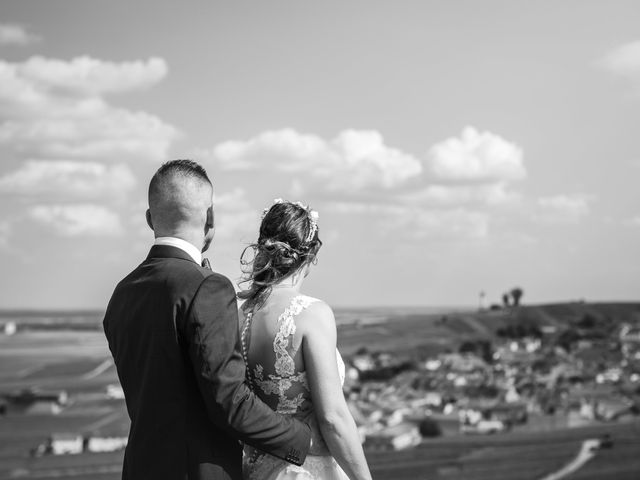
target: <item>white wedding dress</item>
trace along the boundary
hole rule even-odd
[[[257,363],[251,354],[250,346],[253,312],[247,312],[241,332],[242,350],[247,367],[247,377],[254,392],[267,404],[279,413],[303,419],[311,419],[310,423],[314,445],[325,445],[317,423],[311,398],[306,372],[297,370],[294,362],[295,352],[292,342],[296,329],[295,317],[317,299],[299,295],[292,299],[289,305],[279,317],[277,323],[277,332],[273,340],[273,357],[269,364]],[[243,455],[243,477],[247,480],[348,480],[347,476],[332,456],[308,455],[302,466],[296,466],[245,444]],[[344,381],[345,366],[339,353],[336,349],[336,358],[342,383]]]

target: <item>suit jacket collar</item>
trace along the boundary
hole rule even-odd
[[[188,253],[181,249],[177,247],[166,245],[153,245],[150,250],[147,259],[156,258],[174,258],[183,259],[191,262],[198,265],[194,260]]]

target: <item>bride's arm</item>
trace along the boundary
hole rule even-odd
[[[313,402],[321,431],[331,453],[342,468],[352,480],[371,479],[371,475],[365,458],[356,425],[345,401],[339,376],[336,358],[336,325],[332,309],[322,302],[316,302],[309,308],[304,316],[306,321],[299,322],[299,326],[303,326],[302,337],[303,346],[302,350]]]

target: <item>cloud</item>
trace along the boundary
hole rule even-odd
[[[152,57],[145,61],[139,60],[119,63],[100,60],[87,56],[77,57],[69,61],[33,56],[23,63],[18,65],[16,71],[19,77],[43,90],[58,90],[72,95],[89,96],[106,93],[123,92],[139,89],[147,88],[156,84],[166,76],[168,69],[166,62],[162,58]]]
[[[382,135],[378,131],[347,129],[328,140],[314,134],[304,134],[292,129],[266,131],[246,140],[233,140],[222,142],[210,150],[201,149],[196,152],[197,157],[213,163],[222,172],[241,174],[249,170],[263,180],[252,195],[269,195],[305,199],[319,209],[329,209],[338,214],[368,216],[371,228],[386,234],[400,234],[404,239],[482,239],[488,235],[494,210],[522,204],[523,196],[511,188],[511,182],[526,178],[522,148],[494,134],[466,127],[459,138],[450,138],[434,145],[423,159],[386,144]],[[229,197],[229,204],[244,205],[242,210],[220,219],[220,236],[229,233],[251,239],[257,234],[258,218],[246,201],[246,191]]]
[[[640,39],[629,43],[618,46],[607,53],[599,62],[601,66],[615,75],[636,80],[640,80]]]
[[[33,220],[52,229],[60,235],[69,237],[82,236],[119,236],[124,233],[119,216],[114,212],[103,206],[92,204],[58,204],[56,205],[36,205],[29,208],[28,215]]]
[[[55,161],[37,161],[29,160],[19,169],[0,177],[0,192],[28,196],[40,196],[48,194],[86,198],[109,197],[113,198],[123,194],[135,187],[137,182],[131,170],[125,165],[105,165],[93,162]]]
[[[452,137],[432,146],[428,153],[427,165],[430,172],[436,179],[444,181],[481,182],[489,182],[510,181],[523,179],[526,175],[526,170],[524,166],[522,148],[490,132],[480,132],[473,127],[465,127],[462,132],[460,137]]]
[[[12,63],[0,60],[0,148],[5,148],[14,156],[23,158],[115,160],[132,159],[165,160],[170,144],[178,137],[178,130],[155,116],[145,112],[136,112],[110,105],[103,97],[105,93],[122,92],[151,87],[166,75],[167,68],[163,59],[154,58],[144,61],[114,63],[85,57],[81,57],[67,61],[33,57],[21,63]]]
[[[518,205],[523,201],[521,194],[511,188],[510,183],[526,176],[521,148],[490,132],[480,132],[472,127],[466,127],[459,138],[450,138],[434,145],[423,159],[386,144],[382,135],[378,131],[347,129],[328,140],[314,134],[303,134],[291,129],[266,131],[246,140],[232,140],[220,143],[211,150],[201,149],[196,152],[197,157],[212,162],[218,170],[239,174],[249,170],[263,180],[258,188],[263,195],[268,189],[269,195],[306,199],[319,208],[331,208],[335,213],[371,215],[371,226],[379,231],[388,227],[405,232],[412,238],[482,238],[488,235],[492,209]],[[254,211],[236,214],[233,231],[239,232],[239,225],[258,224]]]
[[[477,239],[486,237],[489,232],[489,217],[487,213],[463,208],[431,209],[399,204],[376,204],[360,202],[329,202],[325,208],[335,213],[361,216],[365,215],[370,216],[375,231],[396,237],[397,239],[400,231],[403,237],[415,240],[426,239]]]
[[[591,197],[583,194],[574,194],[572,195],[559,195],[539,198],[537,202],[539,208],[534,217],[539,221],[555,223],[576,223],[585,217],[590,213],[590,205]]]
[[[324,188],[347,193],[354,190],[358,191],[375,188],[391,189],[420,174],[422,170],[421,163],[416,158],[401,151],[387,146],[381,134],[377,131],[349,130],[342,131],[334,139],[327,141],[316,135],[299,133],[291,129],[264,132],[246,141],[226,141],[213,148],[213,155],[220,167],[226,170],[271,169],[290,174],[304,174],[322,182]]]
[[[28,32],[24,26],[16,24],[0,24],[0,45],[12,45],[25,46],[37,42],[41,38]]]
[[[493,206],[510,205],[518,203],[521,199],[521,195],[516,192],[510,191],[505,182],[499,182],[490,184],[470,185],[466,184],[460,185],[446,185],[434,184],[428,185],[420,190],[415,191],[399,196],[401,200],[410,204],[417,204],[429,206],[441,206],[480,205]]]

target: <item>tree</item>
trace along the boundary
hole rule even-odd
[[[523,291],[520,287],[516,287],[511,290],[510,294],[513,300],[513,305],[517,307],[520,304],[520,300],[523,295]]]
[[[510,305],[510,301],[509,296],[507,293],[504,293],[502,296],[503,303],[505,307],[508,307]]]
[[[588,329],[594,328],[597,324],[598,323],[598,319],[592,314],[588,312],[584,314],[582,318],[577,324],[578,327]]]
[[[465,341],[460,345],[459,349],[459,353],[476,353],[476,343],[472,341]]]

